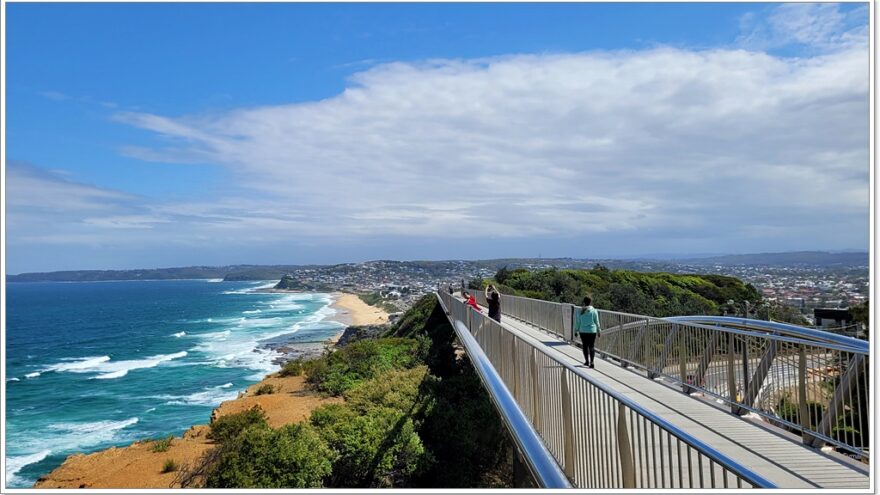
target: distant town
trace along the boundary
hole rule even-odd
[[[618,259],[518,258],[486,260],[412,261],[381,260],[331,265],[244,265],[112,271],[76,271],[7,275],[8,282],[178,279],[185,278],[222,278],[226,280],[278,280],[286,275],[286,288],[312,290],[341,290],[372,296],[372,301],[381,301],[385,309],[403,311],[425,293],[450,285],[457,286],[476,278],[490,278],[502,267],[534,270],[551,268],[566,269],[583,269],[601,265],[611,269],[624,269],[649,272],[692,273],[711,273],[736,277],[755,286],[767,300],[796,308],[813,325],[817,308],[843,309],[863,303],[869,298],[869,274],[868,253],[831,253],[810,251],[805,252],[738,255],[680,260],[622,260]]]
[[[403,310],[425,293],[450,285],[458,286],[462,280],[466,283],[472,279],[492,277],[500,267],[506,266],[510,269],[523,268],[533,270],[551,268],[591,268],[598,264],[614,269],[618,268],[642,271],[662,271],[674,273],[712,273],[736,277],[755,286],[767,300],[788,305],[798,309],[811,323],[815,323],[813,313],[814,308],[845,308],[863,303],[869,296],[869,266],[772,266],[710,265],[669,262],[603,260],[533,259],[524,260],[462,261],[436,262],[427,267],[421,262],[374,261],[303,269],[289,272],[304,288],[320,288],[344,290],[362,293],[378,292],[386,300]]]

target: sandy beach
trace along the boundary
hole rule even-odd
[[[166,452],[152,452],[154,441],[139,441],[125,447],[115,447],[90,454],[75,454],[68,457],[61,466],[37,481],[33,488],[175,488],[174,481],[177,473],[161,473],[165,459],[172,459],[182,466],[190,465],[196,462],[200,456],[213,447],[213,442],[206,437],[210,429],[209,425],[195,425],[180,437],[175,437]],[[267,376],[261,381],[250,386],[235,399],[224,402],[213,410],[212,419],[241,412],[257,405],[266,413],[268,424],[274,428],[308,419],[313,410],[323,404],[342,402],[341,398],[323,397],[307,389],[304,377],[279,377],[276,372]],[[334,292],[331,306],[336,312],[330,319],[347,325],[370,325],[388,323],[388,314],[383,310],[366,304],[355,294]],[[275,390],[273,394],[255,395],[255,391],[264,384],[272,385]],[[331,341],[336,342],[343,335],[341,330]]]
[[[370,325],[383,324],[388,322],[388,313],[382,309],[377,307],[371,306],[362,301],[357,295],[348,293],[338,292],[331,293],[335,302],[330,306],[338,312],[330,318],[346,325]]]

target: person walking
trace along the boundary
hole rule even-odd
[[[583,307],[575,314],[575,331],[579,333],[582,342],[585,361],[584,364],[590,368],[594,368],[595,342],[601,333],[598,311],[592,305],[592,298],[588,296],[583,299]]]
[[[494,285],[488,284],[485,294],[488,306],[488,316],[496,321],[500,323],[501,313],[500,308],[501,302],[500,297],[500,293]]]

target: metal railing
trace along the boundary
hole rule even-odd
[[[488,358],[463,322],[467,315],[460,307],[454,307],[459,318],[451,318],[456,335],[468,354],[478,375],[489,393],[490,397],[503,419],[534,481],[542,488],[571,488],[571,484],[547,449]],[[441,297],[440,302],[445,312],[449,315],[450,301]]]
[[[685,391],[698,391],[730,404],[734,412],[754,412],[787,429],[800,433],[806,443],[817,447],[827,442],[842,451],[865,460],[869,459],[869,351],[867,342],[832,334],[824,335],[809,328],[799,333],[794,325],[774,326],[764,322],[718,317],[654,318],[642,317],[634,321],[633,316],[600,310],[600,320],[607,331],[598,348],[601,353],[647,372],[650,377],[661,376],[682,386]]]
[[[866,341],[793,325],[737,318],[704,316],[658,318],[603,310],[599,310],[602,333],[596,344],[599,355],[612,358],[624,365],[644,370],[650,378],[660,377],[677,384],[686,392],[698,391],[729,404],[735,413],[753,412],[782,427],[801,434],[805,443],[817,447],[826,443],[865,461],[869,460],[869,346]],[[581,308],[572,305],[504,295],[502,299],[502,314],[521,320],[570,342],[577,343],[572,331],[573,312]]]
[[[612,389],[596,381],[577,368],[557,359],[541,346],[517,335],[443,291],[437,294],[455,327],[458,321],[473,337],[543,441],[547,449],[574,485],[580,488],[709,488],[776,487],[772,483]]]

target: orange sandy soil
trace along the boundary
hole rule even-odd
[[[129,446],[109,449],[90,454],[75,454],[68,457],[63,464],[36,482],[33,488],[177,488],[173,482],[177,473],[173,472],[162,474],[161,470],[166,459],[172,459],[182,466],[193,463],[214,444],[206,437],[210,429],[208,425],[196,425],[179,437],[175,437],[166,452],[152,452],[153,441],[136,442]],[[270,426],[277,427],[307,419],[313,410],[322,404],[342,402],[341,398],[326,398],[306,389],[303,377],[280,377],[270,374],[262,381],[251,386],[236,399],[222,403],[212,414],[212,419],[246,410],[256,405],[260,406],[266,414]],[[275,393],[256,396],[252,394],[263,384],[272,384],[275,388]]]

